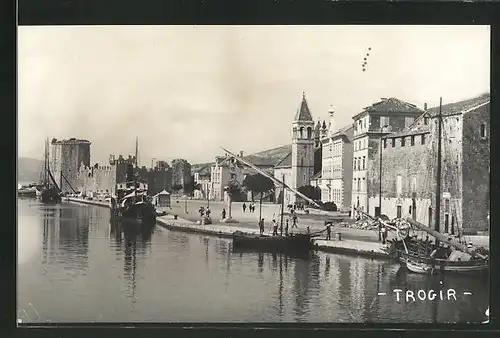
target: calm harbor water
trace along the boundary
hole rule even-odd
[[[42,205],[35,201],[18,199],[18,317],[25,322],[315,322],[408,322],[412,323],[479,322],[486,319],[484,314],[489,302],[489,281],[484,278],[456,277],[446,276],[442,278],[407,274],[394,263],[318,252],[307,258],[268,254],[232,252],[231,241],[227,239],[169,231],[156,226],[151,234],[133,235],[126,229],[116,229],[109,224],[109,210],[99,207],[78,205],[65,203],[53,206]],[[437,290],[438,296],[435,300],[397,301],[393,289],[412,290]],[[456,289],[457,300],[439,300],[439,290]]]

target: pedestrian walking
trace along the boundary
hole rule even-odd
[[[245,212],[247,207],[245,203],[243,203],[242,209],[243,207],[243,212]]]
[[[251,211],[252,213],[255,212],[255,204],[253,203],[251,204],[252,210]]]
[[[259,222],[259,227],[260,235],[263,235],[264,231],[264,218],[261,218]]]
[[[297,216],[295,212],[292,215],[292,228],[298,228],[297,223]]]
[[[202,207],[199,208],[200,217],[203,217],[204,215],[204,208]]]
[[[226,211],[224,207],[221,212],[222,221],[223,220],[226,218]]]
[[[272,234],[273,236],[277,236],[278,234],[278,225],[274,219],[273,221],[273,230]]]
[[[211,211],[210,210],[207,206],[206,213],[206,215],[209,219],[210,216]]]
[[[332,223],[328,222],[326,224],[326,240],[331,240],[331,224]]]

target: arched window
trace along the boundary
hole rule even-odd
[[[299,138],[302,139],[303,137],[304,128],[302,127],[300,127],[300,134]]]
[[[307,130],[307,139],[311,139],[312,135],[312,131],[311,127],[308,127]]]

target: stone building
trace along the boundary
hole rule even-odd
[[[422,115],[423,111],[414,105],[400,100],[396,98],[383,98],[378,102],[367,107],[361,112],[353,117],[353,173],[351,206],[370,212],[375,209],[378,213],[379,206],[371,204],[369,197],[377,195],[379,191],[380,173],[380,156],[381,138],[391,132],[398,132],[402,130],[413,123],[415,119]],[[353,218],[356,213],[352,212]]]
[[[172,168],[168,165],[166,161],[158,161],[155,166],[155,167],[149,170],[145,173],[148,186],[148,194],[152,196],[155,195],[164,190],[171,193],[172,173]]]
[[[180,185],[183,186],[191,181],[191,164],[184,159],[175,159],[171,162],[172,172],[172,186]]]
[[[229,185],[230,180],[234,180],[237,184],[242,185],[244,177],[243,171],[243,167],[240,162],[237,161],[226,154],[225,156],[217,156],[215,159],[215,164],[211,168],[211,173],[209,194],[211,200],[220,201],[227,201],[227,197],[224,189]]]
[[[115,165],[116,167],[116,182],[118,183],[122,183],[126,182],[126,177],[127,169],[128,165],[134,165],[134,167],[136,163],[136,159],[135,156],[128,155],[128,158],[124,158],[123,155],[119,155],[116,159],[115,155],[110,155],[109,160],[110,165]]]
[[[111,165],[103,166],[96,164],[90,167],[86,166],[81,166],[79,172],[77,183],[76,190],[86,195],[93,193],[99,193],[115,195],[116,191],[116,165]]]
[[[456,235],[459,228],[465,233],[474,233],[489,230],[489,177],[490,147],[489,143],[490,95],[483,95],[472,99],[444,105],[442,109],[442,125],[441,144],[442,148],[441,175],[441,207],[439,231]],[[435,228],[436,190],[437,179],[436,172],[438,129],[437,122],[438,107],[428,110],[411,125],[401,132],[386,135],[383,140],[382,173],[382,212],[390,217],[411,217],[422,223]],[[378,195],[370,199],[370,205],[378,205]]]
[[[328,132],[322,135],[321,141],[322,145],[322,168],[318,186],[321,188],[321,202],[334,202],[339,210],[349,210],[351,203],[353,149],[353,126],[351,125],[338,129],[336,127],[333,110],[330,110],[330,120]]]
[[[52,150],[49,162],[51,172],[56,182],[64,193],[73,193],[78,184],[78,175],[81,166],[90,166],[90,147],[91,143],[87,140],[72,138],[68,140],[58,140],[54,138],[51,143]]]
[[[194,194],[194,198],[199,199],[208,199],[209,195],[209,191],[211,190],[211,179],[210,168],[209,166],[205,166],[198,169],[194,173],[194,180],[195,184],[199,184],[201,189],[195,190]]]
[[[321,150],[319,139],[319,130],[318,125],[315,126],[313,119],[306,100],[305,93],[303,93],[302,102],[292,122],[292,149],[290,153],[277,164],[274,169],[274,177],[280,180],[284,180],[291,188],[296,189],[306,185],[310,185],[315,173],[315,167],[320,169],[320,164],[315,165],[315,153]],[[285,197],[285,204],[292,204],[296,203],[296,195],[290,191],[286,190],[283,196],[283,186],[276,184],[275,194],[277,202],[281,201],[281,198]],[[320,155],[316,157],[317,163],[321,157]]]

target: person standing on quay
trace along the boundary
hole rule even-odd
[[[295,212],[293,212],[292,215],[292,219],[293,223],[292,224],[292,228],[298,228],[297,225],[297,216]]]
[[[207,206],[206,213],[207,218],[210,218],[210,214],[211,212],[209,208]]]
[[[245,212],[247,207],[246,204],[247,203],[243,203],[242,209],[243,207],[243,212]]]
[[[223,221],[226,217],[226,211],[224,207],[221,212],[222,219]]]
[[[326,240],[331,240],[331,224],[332,223],[328,222],[326,224]]]
[[[259,222],[259,227],[260,235],[263,235],[264,231],[264,218],[261,218]]]
[[[289,226],[289,221],[290,220],[286,219],[285,230],[285,235],[288,236]]]
[[[278,226],[275,220],[273,218],[273,223],[272,221],[273,226],[273,230],[272,235],[274,236],[276,235],[277,237],[278,233]]]

